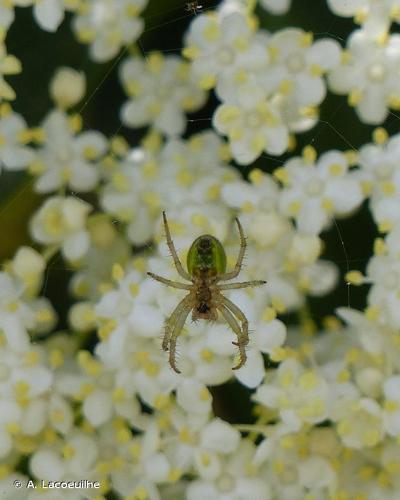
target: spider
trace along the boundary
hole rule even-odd
[[[226,256],[223,246],[217,238],[207,234],[199,236],[192,244],[187,255],[187,272],[183,267],[180,261],[170,234],[166,213],[163,211],[163,219],[167,243],[179,275],[192,284],[176,282],[150,272],[146,273],[152,278],[168,286],[185,290],[189,292],[178,304],[166,321],[162,347],[164,351],[169,351],[169,362],[172,369],[177,373],[181,373],[177,367],[175,356],[177,339],[182,330],[188,315],[192,310],[192,321],[203,319],[216,321],[219,312],[237,336],[237,342],[231,342],[239,348],[239,363],[232,368],[236,370],[243,366],[247,359],[245,348],[249,341],[248,330],[248,321],[244,313],[232,302],[221,293],[222,291],[263,285],[267,281],[261,280],[224,284],[220,284],[221,281],[227,281],[237,277],[241,269],[246,247],[246,241],[242,227],[238,219],[235,219],[238,228],[240,239],[240,248],[236,264],[233,271],[226,273]]]

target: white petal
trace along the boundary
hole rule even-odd
[[[33,475],[39,478],[44,480],[51,481],[59,480],[63,477],[64,473],[64,466],[62,461],[58,455],[54,451],[46,450],[42,449],[34,453],[30,461],[30,469]]]
[[[34,435],[41,431],[44,427],[46,423],[47,415],[47,406],[45,402],[40,400],[36,400],[29,404],[27,408],[24,408],[24,411],[21,422],[21,426],[25,434],[30,435]]]
[[[163,329],[164,318],[159,309],[160,308],[145,304],[135,304],[129,319],[136,334],[145,337],[154,337],[158,338]]]
[[[66,259],[73,261],[80,259],[88,250],[90,245],[90,241],[89,234],[85,231],[79,231],[66,238],[63,244],[62,248],[62,252]]]
[[[326,92],[325,86],[322,79],[318,77],[313,77],[303,73],[297,77],[295,81],[296,85],[296,96],[298,104],[300,107],[314,105],[321,103],[325,96]]]
[[[11,436],[7,433],[1,430],[0,431],[0,458],[5,457],[11,451],[13,443]]]
[[[40,193],[45,193],[53,191],[59,188],[62,184],[61,176],[58,170],[50,168],[50,169],[40,176],[36,182],[35,187],[36,191]]]
[[[289,141],[289,134],[287,128],[284,126],[278,126],[276,127],[271,127],[266,130],[267,144],[265,148],[268,153],[275,155],[281,155],[287,150]]]
[[[374,125],[382,123],[388,115],[388,110],[386,104],[386,99],[384,95],[383,90],[380,85],[370,85],[364,89],[362,101],[358,104],[356,108],[361,120],[368,124],[372,124]]]
[[[386,398],[398,401],[400,401],[400,375],[396,375],[398,376],[392,376],[385,381],[384,386],[384,393]]]
[[[188,412],[193,413],[208,413],[211,409],[211,396],[209,393],[207,388],[202,384],[195,380],[190,379],[186,379],[177,387],[177,401],[180,406]]]
[[[308,234],[319,234],[321,231],[327,224],[329,220],[329,216],[324,212],[320,206],[319,200],[316,200],[316,202],[307,204],[301,209],[297,219],[297,225],[299,230],[304,232]]]
[[[365,0],[327,0],[329,6],[334,13],[341,16],[347,17],[352,16],[365,5]]]
[[[108,421],[111,417],[112,413],[112,406],[111,395],[107,392],[97,389],[86,398],[83,405],[83,413],[90,423],[96,427],[101,425]]]
[[[240,433],[227,423],[218,418],[216,418],[209,423],[203,430],[201,442],[202,446],[213,451],[223,453],[232,453],[238,446],[240,439]]]
[[[340,46],[335,40],[327,39],[323,39],[321,40],[317,40],[308,50],[306,56],[307,61],[312,64],[316,64],[324,69],[328,69],[333,67],[339,64],[340,60],[340,55],[341,51]]]
[[[291,1],[292,0],[261,0],[261,3],[264,8],[272,13],[272,14],[277,15],[282,15],[286,13],[289,9]]]
[[[77,475],[83,472],[81,470],[89,470],[94,464],[98,455],[98,449],[96,443],[92,437],[84,435],[80,433],[71,438],[67,443],[75,449],[75,454],[70,459],[68,465],[71,473]]]
[[[359,84],[359,72],[357,68],[350,66],[345,66],[341,65],[329,73],[328,77],[328,81],[330,89],[337,93],[342,94],[347,93],[353,89],[358,88]]]
[[[171,103],[164,105],[163,109],[159,115],[154,122],[155,127],[159,128],[162,132],[169,136],[178,135],[182,134],[185,131],[186,121],[182,112],[179,108],[177,104],[171,102]]]
[[[329,199],[332,199],[335,209],[338,214],[346,214],[361,204],[363,197],[359,184],[355,180],[348,178],[340,179],[332,180],[328,183],[325,194]]]
[[[81,152],[84,152],[87,147],[93,148],[97,152],[99,156],[105,153],[107,148],[107,141],[104,135],[97,131],[87,131],[82,133],[76,138],[74,146]]]
[[[237,162],[241,165],[247,165],[251,163],[260,155],[262,151],[262,147],[255,149],[251,149],[250,144],[246,141],[236,141],[230,144],[231,150],[234,157]]]
[[[19,317],[13,314],[6,314],[2,313],[2,317],[0,319],[0,324],[5,334],[7,341],[8,347],[17,352],[22,352],[28,350],[30,345],[28,333],[24,327]]]
[[[279,320],[274,319],[268,323],[260,323],[257,328],[255,333],[257,336],[257,346],[262,352],[269,353],[274,349],[283,345],[286,339],[286,334],[287,334],[285,325]]]
[[[157,453],[152,455],[149,459],[145,461],[144,465],[144,469],[146,476],[150,481],[159,482],[163,482],[167,480],[168,475],[170,468],[169,462],[163,453]]]
[[[211,484],[207,481],[194,480],[196,481],[189,482],[188,487],[186,491],[186,496],[187,500],[205,500],[203,499],[212,500],[218,500],[219,496],[213,484]]]
[[[249,388],[254,388],[259,386],[265,375],[264,361],[262,356],[260,352],[253,349],[248,349],[247,356],[247,361],[240,369],[235,371],[236,378],[244,385]]]
[[[64,17],[64,12],[60,0],[41,0],[39,3],[35,4],[34,11],[34,15],[38,23],[44,30],[51,31],[56,31],[56,30],[62,21]]]
[[[307,458],[299,463],[299,478],[303,487],[311,489],[313,488],[320,489],[328,487],[333,487],[336,479],[334,470],[332,468],[324,458],[313,456],[314,457]]]
[[[24,169],[32,161],[34,156],[33,152],[30,148],[19,146],[15,146],[9,147],[5,146],[1,151],[0,156],[1,160],[3,161],[7,169],[12,170],[17,170]]]

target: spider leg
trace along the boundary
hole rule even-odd
[[[169,286],[180,289],[190,290],[192,287],[192,285],[181,283],[164,278],[151,272],[147,272],[147,276],[148,275],[155,280],[156,280],[168,286]]]
[[[162,349],[167,352],[169,349],[168,345],[170,341],[171,334],[173,333],[176,322],[181,313],[185,310],[189,303],[189,297],[191,296],[186,296],[180,301],[171,314],[165,322],[165,331],[162,343]]]
[[[224,318],[237,336],[239,342],[231,342],[235,345],[239,347],[239,355],[240,359],[238,364],[232,368],[234,370],[238,369],[243,366],[246,361],[247,357],[245,349],[245,346],[248,342],[248,337],[246,338],[244,331],[242,331],[237,321],[234,316],[225,304],[221,303],[216,307],[221,313]]]
[[[187,271],[185,271],[180,261],[178,256],[173,242],[171,236],[165,211],[163,211],[163,219],[166,236],[167,244],[173,258],[176,269],[180,276],[189,281],[193,281],[190,275]]]
[[[242,288],[260,286],[267,283],[266,281],[262,280],[253,280],[255,281],[241,282],[218,285],[218,289],[221,290],[239,289]]]
[[[222,274],[218,277],[218,281],[225,280],[229,280],[237,277],[241,269],[246,248],[246,239],[240,222],[238,218],[235,218],[236,224],[237,224],[240,238],[240,247],[238,257],[233,271],[228,273]]]
[[[189,302],[183,306],[177,317],[175,326],[171,335],[169,339],[169,362],[172,369],[177,373],[181,373],[179,369],[177,368],[176,363],[175,355],[176,351],[176,342],[178,337],[181,333],[186,320],[189,313],[192,309],[192,304]]]
[[[242,329],[245,345],[247,345],[249,341],[248,328],[248,321],[245,315],[241,309],[235,304],[231,301],[225,297],[223,297],[222,302],[227,309],[228,309],[237,317],[242,324]],[[234,345],[238,345],[235,342]]]

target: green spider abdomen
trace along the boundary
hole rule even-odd
[[[226,272],[226,255],[223,247],[219,240],[210,235],[202,235],[193,242],[189,250],[187,258],[187,264],[188,272],[193,276],[198,276],[206,274],[212,276]]]

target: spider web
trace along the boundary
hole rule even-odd
[[[320,155],[325,150],[336,148],[340,150],[349,149],[356,151],[363,144],[370,141],[370,136],[373,128],[362,124],[355,116],[354,111],[348,108],[345,97],[332,96],[330,93],[321,107],[321,115],[315,127],[306,133],[297,135],[297,150],[278,158],[263,154],[253,165],[244,167],[237,166],[245,177],[255,166],[267,172],[271,172],[278,166],[284,164],[289,157],[299,155],[303,147],[308,144],[313,145]],[[327,240],[327,254],[321,257],[336,263],[340,270],[340,280],[335,293],[316,300],[324,311],[323,315],[332,313],[332,306],[346,305],[350,307],[362,308],[365,301],[365,292],[361,292],[343,281],[343,275],[352,268],[363,268],[371,255],[371,248],[361,249],[363,245],[356,245],[350,236],[353,232],[352,225],[360,223],[351,218],[343,221],[333,218],[331,229],[322,235],[323,240]],[[146,27],[136,44],[143,57],[147,59],[149,52],[156,50],[166,54],[179,54],[183,47],[182,42],[183,33],[197,14],[214,9],[219,2],[205,1],[197,2],[197,8],[189,9],[187,2],[181,2],[170,8],[164,8],[165,4],[145,15]],[[315,0],[294,0],[289,16],[276,18],[257,7],[257,13],[260,18],[260,27],[273,31],[298,24],[304,29],[313,32],[316,39],[327,37],[334,38],[344,45],[346,38],[356,27],[351,21],[336,17],[328,11],[326,6],[316,6]],[[83,116],[85,129],[96,128],[97,123],[91,126],[94,114],[85,112],[96,107],[101,107],[104,102],[103,91],[111,80],[115,80],[119,64],[128,53],[128,47],[121,50],[116,58],[105,65],[94,86],[88,96],[76,111]],[[212,111],[217,102],[214,96],[211,96],[206,108],[189,116],[186,136],[211,127]],[[42,293],[47,294],[50,282],[58,284],[62,275],[73,270],[64,265],[59,252],[48,264],[45,275]],[[0,219],[12,211],[16,205],[32,188],[35,179],[32,177],[0,208]],[[167,31],[180,31],[181,44],[176,44],[165,38]],[[363,132],[353,139],[350,128],[341,126],[349,119]],[[391,113],[389,119],[384,125],[388,131],[396,126],[399,118],[395,113]],[[110,139],[119,134],[124,126],[118,119],[118,124],[114,126],[110,133],[104,132]],[[123,133],[130,144],[135,144],[137,135],[126,128]],[[317,12],[312,16],[313,22],[309,20],[307,3],[312,10],[320,9],[321,13]],[[366,230],[370,248],[372,244],[371,224]],[[9,51],[18,57],[18,51]],[[346,120],[341,119],[342,114],[346,116]],[[61,60],[60,64],[69,64]]]

